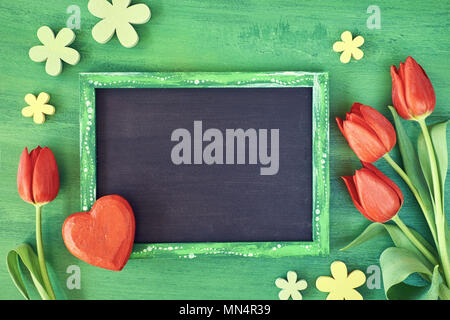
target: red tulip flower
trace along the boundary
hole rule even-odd
[[[51,150],[46,147],[42,148],[40,146],[28,153],[27,147],[23,151],[20,160],[17,177],[17,182],[19,194],[24,201],[34,204],[42,205],[54,200],[58,193],[59,189],[59,173],[55,158]]]
[[[347,140],[350,146],[360,160],[365,162],[372,163],[376,161],[390,151],[394,146],[396,142],[396,135],[395,130],[391,123],[379,112],[369,106],[358,103],[354,103],[351,108],[351,112],[346,114],[346,119],[335,118],[342,133]]]
[[[342,177],[348,189],[356,208],[368,219],[374,222],[378,222],[383,223],[392,219],[400,209],[403,203],[403,196],[401,191],[397,185],[374,166],[371,164],[362,162],[364,167],[356,171],[354,176],[346,176]]]
[[[52,151],[46,147],[42,148],[39,146],[29,153],[26,147],[21,154],[17,176],[17,184],[20,197],[25,201],[34,205],[36,212],[36,232],[37,260],[42,278],[44,290],[38,290],[42,298],[54,300],[56,299],[48,274],[45,261],[42,238],[41,214],[43,205],[52,201],[56,198],[59,190],[59,174],[56,161]]]
[[[410,55],[403,64],[401,61],[398,71],[395,66],[391,66],[392,88],[392,98],[394,106],[400,116],[405,119],[417,119],[424,118],[433,112],[436,100],[434,90],[430,80],[424,70]]]

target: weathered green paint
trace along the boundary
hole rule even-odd
[[[131,258],[155,257],[155,255],[187,258],[202,254],[223,255],[234,255],[248,257],[275,257],[329,254],[329,227],[328,206],[329,194],[328,129],[329,125],[328,94],[328,73],[310,73],[298,72],[261,72],[255,73],[231,72],[227,73],[199,72],[155,73],[81,73],[80,78],[80,183],[81,205],[83,210],[88,210],[94,204],[96,196],[96,167],[95,88],[236,88],[264,88],[309,87],[313,88],[312,120],[312,143],[313,206],[312,211],[313,241],[307,242],[242,242],[220,243],[159,243],[135,245]]]
[[[368,222],[354,207],[339,176],[350,174],[361,165],[349,148],[334,122],[334,117],[344,115],[354,100],[373,106],[391,119],[386,105],[391,104],[391,81],[388,68],[411,55],[426,69],[436,91],[437,106],[428,122],[445,120],[450,110],[449,74],[450,68],[448,61],[450,42],[448,35],[450,5],[449,1],[391,0],[364,1],[360,0],[250,0],[246,1],[226,0],[136,0],[147,3],[152,11],[152,18],[147,24],[136,27],[140,37],[139,45],[131,49],[123,48],[115,38],[103,46],[92,39],[91,29],[100,20],[88,13],[86,1],[78,1],[81,8],[81,30],[75,30],[77,38],[71,46],[81,53],[81,62],[75,66],[65,65],[61,75],[53,78],[45,73],[43,64],[32,62],[28,56],[28,49],[39,44],[35,31],[42,25],[48,25],[55,31],[65,26],[68,15],[66,9],[77,2],[72,0],[42,1],[0,1],[0,15],[2,19],[0,61],[0,262],[8,251],[24,241],[34,244],[34,208],[20,199],[16,186],[16,173],[20,154],[25,146],[47,145],[54,151],[61,173],[61,190],[55,201],[43,208],[43,239],[54,284],[59,285],[57,294],[59,298],[85,299],[277,299],[279,290],[274,284],[275,278],[284,277],[290,269],[308,282],[308,288],[302,292],[304,299],[324,299],[327,295],[315,289],[315,279],[321,275],[329,275],[329,264],[335,260],[343,260],[350,269],[366,270],[368,266],[378,264],[379,254],[392,243],[385,236],[346,252],[338,251],[364,229]],[[122,272],[108,271],[93,267],[73,257],[64,246],[61,230],[64,219],[71,213],[80,211],[79,124],[79,72],[228,71],[270,71],[274,70],[302,70],[329,73],[330,119],[330,255],[318,256],[247,259],[239,256],[201,256],[191,259],[156,258],[131,260]],[[37,125],[29,118],[22,117],[19,110],[26,105],[23,99],[28,92],[36,93],[47,91],[57,112],[42,125]],[[339,53],[332,52],[332,46],[345,29],[364,37],[364,59],[344,65],[339,60]],[[404,184],[382,160],[376,165],[393,179],[404,190],[405,202],[400,215],[405,222],[425,234],[425,222],[413,197]],[[0,263],[0,298],[23,299],[7,275],[5,263]],[[68,290],[65,285],[68,276],[66,270],[71,264],[81,267],[81,290]],[[381,11],[381,30],[366,28],[367,6],[377,4]],[[359,288],[365,299],[384,299],[383,289]],[[418,130],[413,123],[405,123],[406,128],[416,135]]]

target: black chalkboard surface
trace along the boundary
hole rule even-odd
[[[312,241],[312,88],[308,87],[290,88],[140,88],[96,89],[97,171],[97,196],[115,193],[124,196],[132,204],[136,219],[136,242],[146,243],[161,242]],[[228,155],[226,130],[255,129],[258,142],[267,141],[267,155],[274,154],[271,129],[279,129],[278,149],[279,157],[278,166],[272,158],[270,173],[262,174],[262,169],[270,166],[262,164],[258,156],[250,162],[251,152],[255,157],[257,145],[251,143],[251,138],[247,136],[245,152],[241,154],[241,164],[237,164],[239,155],[237,139],[235,141],[234,154]],[[207,164],[208,159],[202,159],[204,148],[213,141],[201,141],[204,133],[211,128],[217,129],[213,133],[223,135],[222,158],[218,149],[211,153],[215,160],[214,164]],[[178,153],[172,149],[183,139],[176,135],[171,139],[176,128],[183,133],[189,132],[191,136],[190,158],[187,148]],[[186,163],[177,164],[182,156]],[[265,136],[259,129],[268,129]],[[179,156],[172,159],[173,152]]]

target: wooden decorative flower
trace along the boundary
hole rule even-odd
[[[32,94],[26,94],[25,99],[28,105],[22,109],[22,115],[25,117],[33,117],[34,122],[37,124],[41,124],[45,122],[45,115],[52,115],[56,112],[54,106],[47,104],[50,100],[50,96],[45,92],[41,92],[37,98]]]
[[[365,39],[361,36],[358,36],[353,39],[352,33],[350,31],[346,31],[341,34],[342,41],[338,41],[334,43],[333,48],[334,52],[342,52],[339,60],[343,63],[348,63],[351,59],[352,55],[354,59],[359,60],[363,58],[364,54],[362,50],[358,48],[363,45]]]
[[[280,300],[287,300],[291,297],[294,300],[302,300],[302,295],[299,291],[303,290],[307,288],[307,283],[305,280],[301,280],[297,281],[297,274],[293,271],[289,271],[287,274],[287,282],[285,279],[281,278],[276,279],[275,284],[278,288],[283,289],[279,293]]]
[[[133,27],[132,24],[143,24],[149,21],[151,14],[149,7],[142,3],[129,6],[131,1],[132,0],[112,0],[112,3],[106,0],[90,0],[88,4],[88,10],[95,16],[102,19],[101,21],[96,24],[92,30],[92,35],[95,40],[102,44],[107,43],[113,36],[115,32],[121,44],[125,47],[130,48],[135,46],[139,40],[138,34]]]
[[[327,300],[363,300],[363,298],[359,292],[354,289],[361,286],[366,282],[366,276],[361,270],[355,270],[348,274],[346,265],[340,261],[336,261],[331,264],[331,269],[332,277],[326,276],[320,276],[316,281],[316,286],[319,291],[328,292]]]
[[[49,75],[56,76],[60,74],[62,70],[62,61],[75,66],[80,60],[80,54],[75,49],[68,47],[75,39],[75,34],[70,28],[64,28],[59,31],[56,37],[51,29],[47,26],[43,26],[38,29],[37,34],[39,40],[41,41],[42,45],[32,47],[29,51],[29,55],[30,59],[36,62],[41,62],[46,61],[46,65],[45,70]]]

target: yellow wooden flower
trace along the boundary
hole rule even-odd
[[[361,35],[353,39],[351,31],[346,31],[341,34],[342,41],[338,41],[334,43],[333,48],[334,52],[342,52],[339,60],[343,63],[348,63],[353,55],[354,59],[358,60],[362,59],[364,55],[363,51],[359,47],[364,44],[364,39]]]
[[[74,65],[78,63],[80,59],[79,53],[75,49],[68,47],[75,39],[75,34],[70,28],[64,28],[59,31],[56,37],[51,29],[47,26],[43,26],[38,29],[37,34],[38,38],[43,45],[35,46],[29,50],[29,55],[30,59],[36,62],[42,62],[46,60],[46,65],[45,70],[49,75],[56,76],[60,74],[62,70],[62,61],[72,65]]]
[[[297,274],[293,271],[289,271],[287,274],[287,282],[285,279],[281,278],[276,279],[275,284],[278,288],[283,289],[279,293],[280,300],[288,300],[290,296],[294,300],[302,300],[302,295],[299,291],[307,288],[307,283],[305,280],[301,280],[297,281]]]
[[[92,15],[102,19],[101,21],[96,24],[92,30],[92,35],[95,40],[100,43],[103,44],[109,41],[113,36],[115,32],[121,44],[125,47],[130,48],[135,46],[138,42],[139,38],[137,33],[131,24],[142,24],[148,22],[151,16],[150,10],[148,6],[142,3],[129,6],[131,1],[132,0],[112,0],[112,3],[106,0],[90,0],[88,4],[88,9]]]
[[[50,96],[45,92],[41,92],[37,98],[32,94],[26,94],[25,99],[28,105],[22,109],[22,115],[26,117],[33,117],[34,123],[41,124],[45,122],[45,114],[52,115],[56,112],[54,106],[47,104],[50,100]]]
[[[361,270],[355,270],[348,275],[346,265],[340,261],[336,261],[331,264],[331,269],[332,277],[326,276],[320,276],[316,281],[316,285],[317,289],[323,292],[330,292],[326,300],[363,300],[363,298],[359,292],[354,289],[363,285],[366,281],[366,276]]]

